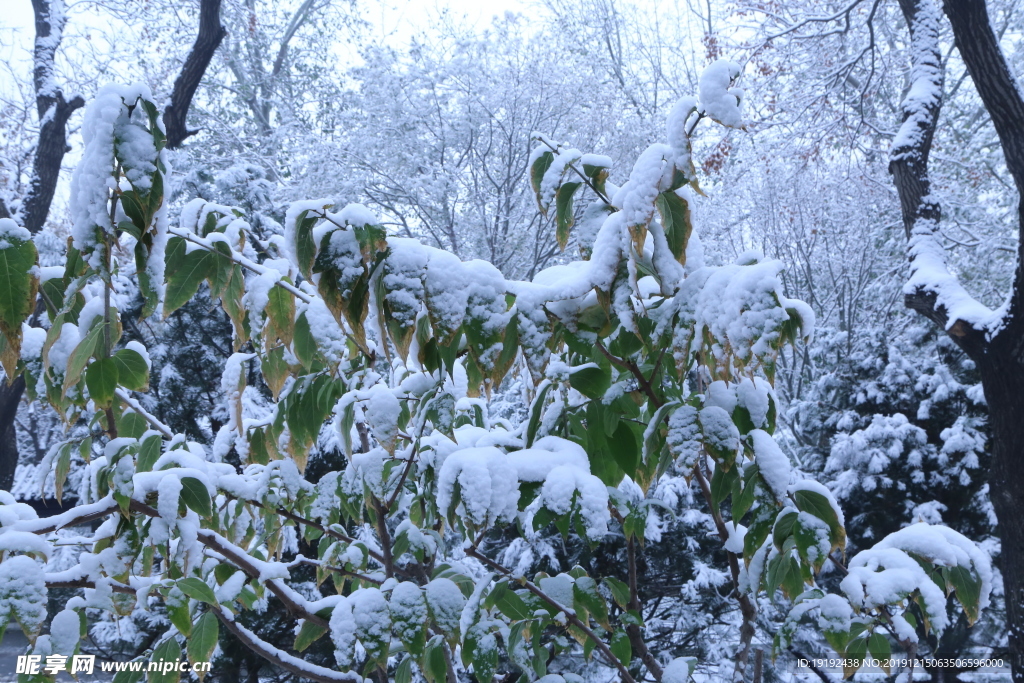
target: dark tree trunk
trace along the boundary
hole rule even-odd
[[[1009,308],[1002,327],[988,343],[983,352],[972,355],[980,370],[990,415],[992,440],[992,463],[989,482],[991,499],[998,519],[1009,643],[1015,681],[1024,682],[1024,336],[1024,239],[1018,242],[1018,258]],[[944,0],[944,10],[952,25],[955,42],[997,132],[1008,169],[1020,195],[1024,189],[1024,103],[992,29],[985,0]]]
[[[990,495],[996,513],[1001,544],[1001,564],[1005,592],[1006,624],[1014,681],[1024,683],[1024,479],[1024,240],[1019,240],[1017,265],[1008,310],[998,326],[994,325],[981,329],[964,320],[952,320],[935,292],[922,289],[907,295],[906,305],[943,327],[954,341],[976,362],[980,372],[990,416],[992,464],[989,474]],[[1008,169],[1020,194],[1024,188],[1024,104],[990,23],[985,0],[944,0],[943,9],[952,27],[956,45],[997,132]],[[938,224],[939,206],[929,198],[927,161],[940,103],[935,103],[921,119],[920,133],[906,150],[895,150],[890,168],[899,194],[908,237],[918,236]],[[932,0],[899,0],[914,40],[915,22],[920,13],[933,12]],[[933,49],[923,52],[918,44],[911,49],[916,74],[939,56],[937,39]],[[913,105],[905,107],[904,122],[914,116]],[[1019,219],[1024,216],[1024,204],[1019,209]]]
[[[1024,633],[1020,632],[1024,624],[1024,356],[1023,339],[1018,333],[1013,335],[1003,333],[997,336],[990,344],[989,351],[979,364],[986,400],[989,407],[992,457],[989,478],[990,496],[998,521],[998,531],[1001,544],[1000,559],[1005,595],[1006,625],[1015,681],[1024,681]]]
[[[10,491],[13,484],[15,470],[17,465],[18,455],[14,422],[24,388],[24,378],[19,376],[12,385],[8,385],[6,381],[0,381],[0,489]]]
[[[198,131],[186,128],[186,117],[196,90],[214,54],[227,34],[226,30],[220,23],[221,0],[202,0],[200,8],[200,25],[196,40],[175,82],[170,102],[165,110],[163,118],[167,137],[167,147],[173,149],[181,145],[184,140]]]
[[[85,104],[82,96],[75,96],[68,102],[55,82],[54,65],[55,54],[60,42],[64,21],[63,15],[52,15],[50,0],[32,0],[35,17],[36,38],[33,57],[34,65],[33,77],[36,94],[37,113],[40,121],[40,132],[34,160],[34,171],[29,191],[19,216],[20,223],[31,232],[35,233],[42,229],[50,208],[64,156],[68,149],[66,137],[66,124],[72,113]]]

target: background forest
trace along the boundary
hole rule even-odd
[[[847,558],[916,521],[945,525],[973,540],[999,567],[1000,537],[987,483],[991,457],[988,409],[976,363],[938,326],[903,305],[910,269],[900,199],[888,165],[912,77],[906,19],[896,2],[542,0],[482,21],[470,21],[455,8],[416,8],[427,20],[389,34],[381,25],[375,0],[223,0],[219,21],[226,31],[187,108],[190,136],[168,154],[165,200],[174,219],[197,200],[236,208],[262,245],[284,244],[292,201],[321,197],[338,207],[357,202],[376,214],[390,236],[413,238],[465,260],[485,259],[507,280],[525,280],[592,250],[597,233],[584,202],[567,206],[575,226],[563,236],[558,211],[539,212],[531,175],[536,135],[609,158],[610,184],[623,185],[635,158],[665,135],[666,120],[679,98],[699,92],[704,67],[723,58],[739,64],[744,125],[698,127],[691,137],[700,190],[690,205],[699,234],[686,248],[689,260],[723,267],[754,251],[786,265],[780,276],[785,295],[808,303],[816,316],[812,338],[780,349],[775,373],[776,439],[798,476],[825,484],[846,513]],[[199,3],[162,0],[32,0],[66,23],[55,32],[49,66],[23,52],[30,37],[0,23],[0,217],[12,216],[32,231],[41,269],[63,267],[72,223],[70,178],[83,153],[83,107],[107,82],[146,84],[159,104],[168,100],[199,25]],[[949,269],[980,302],[994,309],[1002,305],[1016,269],[1019,198],[992,123],[944,23],[938,28],[945,78],[930,159],[931,195],[944,212],[937,234]],[[696,677],[726,679],[717,666],[736,657],[742,620],[711,513],[696,504],[696,483],[665,474],[640,534],[643,638],[656,658],[697,657]],[[150,390],[137,401],[164,424],[235,465],[240,454],[221,447],[218,435],[236,419],[222,369],[235,352],[232,321],[205,283],[189,301],[159,323],[144,316],[141,292],[122,287],[119,305],[126,339],[139,340],[148,350]],[[28,393],[0,432],[0,486],[41,513],[87,498],[90,468],[79,449],[69,452],[64,474],[54,477],[55,445],[94,429],[87,419],[67,426]],[[500,563],[522,575],[566,572],[578,564],[603,574],[625,572],[625,540],[589,545],[578,534],[551,532],[498,538]],[[922,639],[922,652],[937,656],[977,656],[1008,646],[1001,576],[996,569],[991,602],[977,621],[965,610],[937,637]],[[754,639],[758,681],[791,680],[797,658],[830,652],[819,631],[801,624],[782,649],[768,637],[786,622],[786,611],[765,597]],[[80,649],[114,660],[142,656],[169,629],[171,616],[158,608],[95,621]],[[68,147],[49,208],[28,225],[40,128],[63,114]],[[208,681],[301,680],[222,633]],[[990,0],[990,19],[1014,76],[1024,71],[1024,10],[1018,0]],[[314,485],[344,468],[346,445],[329,419],[312,441],[303,477]],[[509,374],[491,397],[490,416],[516,426],[528,420],[533,393],[525,373]],[[293,649],[296,633],[272,599],[249,615],[248,627],[277,648]],[[588,680],[617,680],[615,671],[567,650],[551,672],[578,673]],[[269,404],[270,390],[249,370],[250,411]],[[326,638],[306,649],[306,659],[331,666],[332,644]],[[929,680],[980,680],[978,672],[928,670]],[[307,547],[294,533],[281,543],[285,561]],[[53,612],[75,592],[69,587],[49,590]],[[318,578],[311,569],[295,589],[314,596]],[[55,571],[72,564],[70,548],[49,558]],[[837,585],[843,576],[826,564],[820,583]],[[842,672],[804,671],[805,679],[835,680]],[[40,92],[64,104],[40,108]]]

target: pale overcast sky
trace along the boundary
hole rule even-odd
[[[468,23],[481,26],[489,22],[491,18],[507,11],[523,11],[529,5],[527,0],[424,0],[362,0],[357,4],[360,16],[373,24],[381,36],[404,43],[409,37],[431,23],[431,18],[446,8],[454,13],[464,15]],[[3,10],[0,16],[0,61],[18,61],[30,58],[26,51],[31,49],[34,32],[31,0],[0,0]]]

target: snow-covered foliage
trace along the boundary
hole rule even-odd
[[[0,305],[6,372],[24,374],[32,396],[50,404],[64,422],[89,424],[87,432],[49,448],[58,493],[67,482],[75,453],[83,462],[76,508],[44,521],[9,495],[0,496],[0,618],[16,619],[38,648],[77,647],[68,610],[105,624],[135,612],[167,613],[168,623],[149,655],[155,660],[180,658],[180,636],[192,661],[210,658],[221,626],[252,651],[297,676],[322,681],[360,681],[371,675],[448,680],[469,672],[480,682],[514,670],[546,683],[580,680],[563,662],[590,660],[590,666],[630,683],[644,676],[679,683],[694,674],[692,659],[660,657],[645,644],[636,563],[639,546],[659,542],[666,497],[696,489],[695,515],[715,535],[725,564],[701,567],[685,590],[695,593],[731,582],[744,623],[731,656],[736,680],[747,671],[759,604],[780,597],[792,605],[775,645],[784,649],[791,627],[807,616],[839,654],[882,654],[883,630],[904,647],[917,641],[909,622],[917,605],[927,617],[922,627],[939,634],[950,622],[945,595],[954,592],[970,622],[986,607],[992,582],[988,556],[951,529],[919,523],[855,554],[838,592],[827,593],[816,578],[826,566],[839,566],[847,543],[845,518],[832,490],[804,478],[775,441],[779,406],[773,385],[781,349],[809,339],[815,322],[811,307],[784,294],[781,263],[750,251],[719,267],[704,263],[692,211],[699,190],[689,135],[705,116],[732,128],[742,126],[737,64],[717,62],[700,79],[699,98],[682,97],[668,115],[666,142],[649,145],[615,187],[612,161],[536,135],[528,173],[541,210],[555,212],[556,240],[564,248],[574,225],[573,198],[587,196],[588,236],[576,260],[542,270],[528,280],[514,280],[492,265],[390,233],[364,205],[294,202],[282,229],[261,237],[238,209],[197,199],[170,226],[163,191],[163,135],[150,94],[142,88],[106,89],[86,110],[86,147],[72,196],[75,225],[63,272],[42,280],[36,249],[12,222],[4,221],[1,269],[18,296]],[[218,300],[231,325],[233,352],[215,372],[225,400],[220,428],[204,440],[173,430],[143,403],[158,349],[124,341],[117,286],[132,281],[154,326],[202,294]],[[578,565],[552,575],[534,572],[498,542],[513,533],[521,556],[557,532],[594,550],[613,536],[625,544],[628,568],[619,576],[595,574]],[[335,660],[323,666],[289,654],[246,627],[240,614],[263,611],[273,597],[296,622],[295,651],[329,640]],[[39,565],[56,551],[61,528],[102,519],[78,556],[59,570]],[[35,639],[45,615],[47,584],[82,589],[54,619],[50,635]],[[306,477],[311,456],[327,442],[344,454],[343,465],[314,483]],[[493,405],[512,383],[529,405],[519,420],[500,416]],[[24,330],[41,286],[46,294],[45,334]],[[303,566],[316,570],[312,589],[297,573]]]

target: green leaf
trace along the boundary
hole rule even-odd
[[[573,592],[575,608],[579,611],[582,606],[605,630],[611,631],[608,607],[603,596],[599,592],[596,583],[593,578],[585,576],[577,579],[573,585]]]
[[[791,537],[794,526],[798,518],[798,512],[791,510],[779,516],[774,525],[772,531],[774,544],[781,550],[787,538]]]
[[[181,658],[181,650],[175,638],[171,637],[165,641],[153,651],[150,662],[163,662],[172,663],[177,666]],[[147,675],[149,683],[177,683],[179,680],[180,672],[172,669],[164,673],[161,666],[161,670],[155,671],[149,671]]]
[[[961,604],[971,625],[978,619],[980,610],[981,582],[970,569],[960,566],[955,566],[946,570],[949,583],[953,586],[957,599]]]
[[[602,194],[605,193],[605,184],[610,172],[609,168],[601,165],[584,163],[582,165],[584,174],[591,179],[595,189]]]
[[[294,337],[295,327],[295,300],[293,295],[282,287],[273,285],[268,292],[268,303],[266,309],[267,319],[264,344],[271,345],[278,341],[286,345],[291,344]],[[291,282],[286,277],[285,282]]]
[[[627,583],[613,577],[607,577],[601,580],[603,584],[608,587],[612,594],[613,598],[620,608],[625,609],[630,600],[630,593]]]
[[[85,379],[90,397],[98,407],[103,408],[110,407],[118,381],[118,370],[117,363],[110,357],[98,359],[88,366]]]
[[[201,517],[208,518],[212,517],[212,505],[209,493],[205,485],[199,480],[193,477],[182,477],[181,481],[182,485],[181,497],[187,507],[192,510],[198,513]]]
[[[187,244],[184,238],[172,237],[168,243],[165,274],[166,282],[164,313],[165,318],[186,303],[196,294],[201,283],[214,273],[216,256],[202,247],[187,253]]]
[[[601,399],[608,389],[611,383],[611,376],[610,369],[599,367],[587,367],[572,373],[569,377],[569,384],[582,394],[592,399]]]
[[[62,397],[66,395],[68,389],[78,383],[84,373],[88,361],[96,351],[101,341],[103,325],[96,325],[89,330],[84,339],[79,342],[68,358],[62,390]]]
[[[144,439],[141,443],[137,461],[136,472],[146,472],[151,471],[154,465],[161,455],[162,443],[162,439],[160,435],[154,434]]]
[[[205,582],[198,578],[194,577],[189,577],[178,581],[177,586],[183,593],[193,599],[210,604],[216,605],[218,602],[213,591]]]
[[[775,593],[778,589],[781,583],[783,578],[785,555],[779,554],[772,558],[768,563],[766,579],[766,591],[770,599],[775,600]]]
[[[150,251],[143,240],[137,243],[134,250],[139,287],[143,300],[143,306],[140,312],[140,318],[147,318],[154,313],[159,302],[159,294],[148,267],[148,262]],[[151,236],[143,239],[151,241]]]
[[[191,635],[187,641],[187,653],[188,659],[193,665],[197,662],[208,662],[217,644],[219,636],[219,625],[217,617],[211,612],[205,612],[193,626]],[[197,672],[201,682],[207,672]]]
[[[751,463],[745,470],[743,480],[743,486],[738,495],[734,495],[732,506],[732,512],[733,518],[737,521],[741,521],[744,516],[754,503],[757,486],[756,482],[759,480],[759,469],[756,463]]]
[[[890,643],[883,633],[875,632],[869,638],[867,644],[868,650],[874,659],[882,660],[883,664],[882,667],[888,675],[890,668],[886,662],[891,658],[892,652]]]
[[[284,358],[284,347],[279,346],[274,348],[260,359],[260,367],[268,387],[275,398],[279,398],[280,392],[284,385],[287,379],[290,375],[288,365]]]
[[[527,428],[525,446],[528,448],[532,446],[537,434],[539,427],[545,404],[546,397],[553,384],[548,381],[538,393],[534,400],[530,410],[530,417]]]
[[[425,651],[423,672],[428,680],[434,683],[442,683],[446,680],[447,672],[447,668],[444,650],[444,644],[443,639],[439,636],[435,636],[427,646]]]
[[[803,576],[800,565],[795,557],[787,554],[783,554],[784,559],[782,568],[781,579],[781,586],[785,595],[792,601],[803,592],[804,583]]]
[[[294,352],[300,363],[306,368],[310,368],[317,354],[317,343],[311,332],[309,322],[305,313],[302,313],[296,321],[294,333],[293,344]]]
[[[294,649],[299,652],[303,652],[317,640],[327,633],[327,629],[319,625],[304,619],[294,642]]]
[[[755,554],[764,543],[773,526],[771,518],[764,518],[756,521],[748,530],[744,539],[744,557],[746,564],[749,564]]]
[[[495,605],[505,616],[514,621],[519,621],[527,619],[532,616],[532,612],[520,596],[512,590],[508,589],[496,600]]]
[[[832,545],[841,548],[845,547],[846,537],[845,529],[840,522],[838,515],[828,499],[819,492],[803,489],[799,489],[793,492],[793,497],[799,510],[809,513],[826,522],[830,529]]]
[[[570,229],[574,223],[573,196],[582,183],[578,182],[565,182],[558,187],[555,198],[556,206],[556,238],[560,248],[564,250],[568,240]]]
[[[127,216],[131,219],[131,223],[136,230],[132,233],[138,240],[147,227],[147,222],[142,207],[138,200],[136,192],[132,191],[124,192],[120,195],[120,201],[122,209]],[[122,227],[124,223],[118,223],[118,227]]]
[[[635,473],[640,463],[640,450],[637,435],[631,427],[631,423],[622,421],[619,424],[614,433],[608,441],[608,446],[616,462],[624,472],[632,477]]]
[[[31,272],[37,264],[37,254],[35,244],[29,239],[23,239],[5,228],[0,235],[0,331],[7,340],[7,345],[0,357],[9,381],[15,376],[17,363],[20,353],[22,334],[22,325],[34,311],[38,286],[38,277]],[[14,223],[9,219],[4,219],[4,223],[10,225]]]
[[[628,668],[632,655],[632,651],[628,635],[624,629],[620,628],[615,631],[609,644],[610,649],[613,655],[621,662],[623,666]]]
[[[738,481],[739,477],[737,468],[733,467],[725,470],[721,465],[717,464],[711,478],[710,486],[713,504],[717,506],[722,504],[732,491],[734,483]]]
[[[554,154],[550,151],[545,151],[537,157],[533,163],[530,170],[530,176],[531,184],[542,212],[546,212],[546,208],[541,205],[540,189],[543,178],[553,162],[554,158]]]
[[[70,464],[72,444],[66,443],[59,449],[55,470],[55,483],[56,497],[59,504],[62,500],[63,486],[66,480],[70,470]]]
[[[130,661],[135,662],[141,662],[142,664],[138,671],[123,670],[116,673],[113,678],[112,683],[136,683],[142,679],[146,668],[146,660],[140,657]]]
[[[868,640],[864,638],[856,638],[849,643],[846,650],[844,662],[844,678],[848,678],[854,674],[862,665],[867,653]]]
[[[148,423],[144,417],[132,410],[126,410],[116,421],[119,437],[126,437],[136,439],[141,438],[148,428]],[[117,377],[121,378],[120,369]]]
[[[143,356],[136,351],[125,348],[117,351],[112,357],[117,366],[118,383],[127,389],[135,391],[147,391],[149,383],[149,368]]]
[[[412,657],[406,656],[401,662],[397,668],[395,674],[395,683],[411,683],[412,679]]]
[[[673,255],[680,263],[685,264],[687,244],[693,229],[692,217],[688,202],[674,191],[667,191],[658,195],[656,204],[670,249]]]

